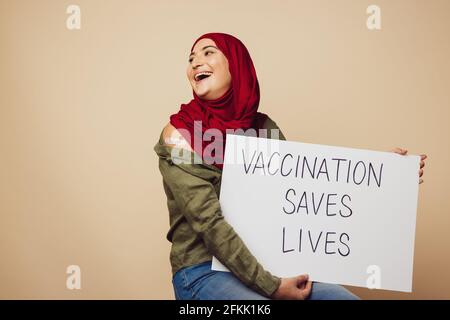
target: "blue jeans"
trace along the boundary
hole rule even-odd
[[[174,275],[172,281],[174,288],[176,300],[269,300],[269,298],[263,296],[244,285],[239,279],[230,272],[224,272],[211,270],[211,261],[207,261],[202,263],[180,269]],[[340,285],[313,282],[311,293],[307,300],[359,300],[358,297]]]

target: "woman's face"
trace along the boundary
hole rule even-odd
[[[224,54],[218,49],[214,41],[210,39],[205,38],[198,41],[194,47],[189,57],[189,64],[187,70],[187,77],[194,91],[200,99],[209,100],[213,100],[221,97],[231,86],[231,75],[229,71],[228,61]]]

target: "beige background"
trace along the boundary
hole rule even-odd
[[[450,0],[375,1],[382,9],[382,31],[369,31],[366,27],[366,8],[372,1],[357,0],[351,1],[116,1],[110,0],[44,1],[0,0],[0,298],[65,298],[173,299],[168,256],[170,245],[165,237],[168,226],[168,212],[153,147],[167,118],[192,97],[185,73],[190,46],[200,34],[216,31],[234,34],[246,44],[254,60],[262,92],[260,110],[269,114],[280,126],[289,140],[386,151],[396,146],[407,148],[412,154],[427,153],[429,157],[419,200],[415,252],[413,294],[353,288],[362,298],[450,298],[449,212],[450,200],[447,183],[449,177],[450,97]],[[82,30],[70,31],[66,28],[66,7],[73,3],[80,5],[82,12]],[[80,265],[82,272],[82,290],[66,290],[66,267],[71,264]]]

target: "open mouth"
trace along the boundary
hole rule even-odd
[[[201,73],[197,73],[194,77],[195,81],[198,82],[203,80],[211,76],[212,74],[212,72],[199,72]]]

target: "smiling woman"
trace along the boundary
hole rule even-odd
[[[213,40],[205,38],[199,41],[196,46],[196,51],[192,51],[189,57],[189,64],[187,70],[187,76],[191,83],[193,89],[197,96],[206,100],[214,100],[222,96],[230,88],[231,80],[231,75],[229,71],[228,62],[225,56],[216,46]]]
[[[174,292],[177,299],[252,299],[256,300],[273,299],[357,299],[354,295],[339,285],[330,285],[310,282],[307,275],[281,279],[268,271],[259,263],[233,228],[223,219],[219,199],[223,161],[223,154],[227,130],[252,130],[260,136],[263,131],[269,139],[286,139],[275,123],[265,114],[258,112],[260,95],[258,82],[252,60],[244,44],[233,36],[221,33],[210,33],[202,36],[192,46],[186,73],[193,90],[194,99],[186,104],[182,104],[179,112],[170,116],[170,123],[165,127],[155,148],[159,158],[159,168],[163,177],[163,183],[170,215],[170,228],[166,238],[172,242],[170,258],[172,267]],[[173,156],[174,145],[189,150],[188,154],[200,157],[200,162],[178,162]],[[211,129],[218,133],[214,138],[213,145],[221,144],[221,148],[214,148],[214,153],[210,156],[218,161],[210,162],[206,155],[212,141],[204,138]],[[214,255],[232,272],[211,271],[211,260]],[[201,139],[201,143],[196,143],[197,139]]]

